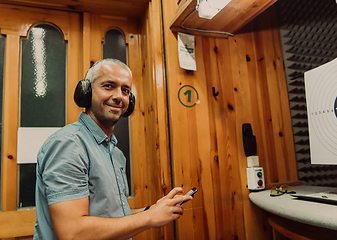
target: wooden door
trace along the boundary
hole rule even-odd
[[[21,181],[17,170],[21,167],[17,163],[17,139],[18,127],[20,127],[21,110],[21,86],[23,86],[21,81],[22,69],[26,66],[23,62],[22,50],[23,48],[23,41],[28,38],[28,34],[36,26],[40,24],[54,28],[59,30],[65,44],[65,77],[63,99],[65,112],[64,115],[64,124],[70,123],[76,121],[80,111],[73,102],[73,92],[82,71],[82,62],[79,62],[81,39],[81,35],[80,14],[24,7],[14,7],[10,5],[0,4],[0,29],[1,33],[5,39],[5,46],[4,51],[3,98],[3,119],[2,128],[3,132],[2,153],[2,193],[0,219],[0,238],[9,238],[21,236],[28,236],[33,234],[35,218],[35,211],[33,206],[26,208],[19,208],[17,202],[19,195],[18,182]],[[32,48],[32,55],[36,55],[42,46],[38,45]]]
[[[107,35],[110,31],[114,31],[120,34],[120,40],[123,41],[121,48],[125,47],[126,55],[125,59],[133,74],[133,82],[132,91],[136,98],[136,106],[132,115],[128,118],[129,132],[130,169],[127,169],[130,175],[130,179],[131,194],[129,198],[129,203],[131,208],[140,208],[152,204],[161,197],[161,192],[158,192],[160,181],[160,173],[156,171],[158,154],[156,139],[156,120],[154,106],[155,92],[150,69],[145,66],[149,53],[145,50],[147,43],[144,37],[144,33],[139,30],[140,26],[139,21],[126,18],[87,13],[83,13],[83,64],[84,68],[83,75],[91,64],[103,58],[112,57],[111,55],[105,53],[104,47],[108,44]],[[162,229],[151,229],[138,235],[133,239],[158,239],[163,234]],[[127,134],[124,130],[123,135]],[[118,141],[120,140],[117,135]]]

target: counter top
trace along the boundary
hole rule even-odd
[[[337,205],[301,200],[288,194],[284,194],[280,196],[270,197],[270,190],[262,190],[264,191],[254,192],[250,193],[249,197],[251,201],[259,207],[273,214],[295,221],[319,227],[335,230],[337,230]],[[308,186],[302,185],[300,186],[294,186],[294,190],[295,190],[297,194],[307,194],[320,192],[332,190],[332,189],[336,190],[335,188],[312,186]]]

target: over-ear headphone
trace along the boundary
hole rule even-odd
[[[91,106],[92,98],[92,90],[90,80],[86,79],[79,81],[76,87],[74,94],[74,100],[77,106],[80,107],[88,108]],[[130,116],[133,111],[135,107],[135,97],[130,91],[129,98],[129,104],[128,108],[124,114],[121,116],[126,117]],[[85,92],[84,89],[88,89]],[[89,87],[84,87],[84,86],[88,86]]]

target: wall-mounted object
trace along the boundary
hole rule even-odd
[[[198,0],[198,3],[196,9],[198,12],[200,18],[212,19],[215,15],[219,13],[231,0]]]
[[[266,9],[277,1],[275,0],[258,0],[254,1],[248,0],[232,0],[215,16],[211,19],[200,18],[198,11],[195,10],[199,0],[186,0],[184,3],[180,4],[175,16],[171,21],[170,27],[173,32],[183,32],[196,35],[203,35],[217,37],[227,37],[236,33],[240,29]]]
[[[257,148],[256,142],[256,138],[253,134],[251,124],[249,123],[244,123],[242,126],[242,132],[243,144],[245,155],[246,157],[253,156],[256,154]]]
[[[178,33],[178,48],[179,64],[181,68],[188,70],[196,71],[195,47],[195,36],[182,33]]]

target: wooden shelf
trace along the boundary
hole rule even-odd
[[[199,35],[203,35],[221,37],[226,37],[229,35],[206,32],[195,31],[190,29],[197,29],[209,31],[215,31],[226,32],[232,34],[234,34],[245,25],[278,0],[258,0],[254,1],[250,0],[233,0],[212,19],[212,20],[200,18],[196,10],[197,0],[187,0],[180,4],[176,14],[170,23],[170,27],[173,32],[181,32]]]

